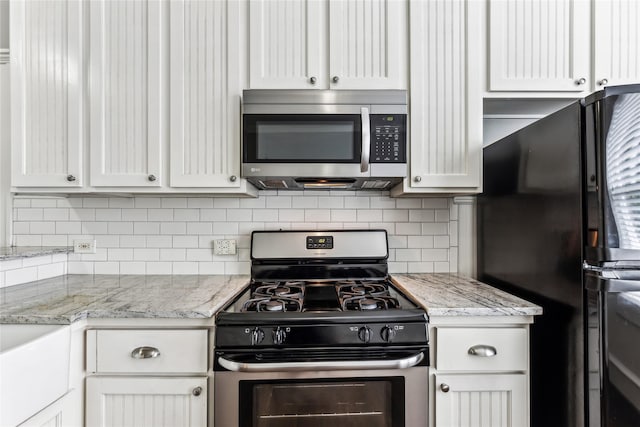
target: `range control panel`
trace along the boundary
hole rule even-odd
[[[333,249],[333,236],[307,236],[306,241],[306,249]]]
[[[370,114],[371,130],[371,139],[370,162],[375,163],[406,163],[406,114]]]

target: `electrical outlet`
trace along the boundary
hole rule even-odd
[[[96,253],[96,241],[92,239],[79,239],[74,241],[74,253]]]
[[[230,239],[220,239],[213,241],[214,245],[214,255],[236,255],[236,240]]]

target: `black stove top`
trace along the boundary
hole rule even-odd
[[[405,299],[391,286],[388,280],[349,280],[327,281],[321,282],[312,280],[304,281],[266,281],[253,283],[243,296],[239,297],[239,312],[322,312],[391,310],[399,309],[404,305],[400,303],[401,298],[406,308],[416,308],[414,304]],[[238,311],[238,303],[231,310]]]

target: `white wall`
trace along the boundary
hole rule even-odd
[[[68,273],[123,274],[232,274],[249,272],[249,238],[251,230],[274,229],[327,229],[382,228],[389,232],[390,262],[391,272],[458,272],[458,247],[469,247],[470,236],[459,236],[458,216],[467,206],[457,205],[452,198],[390,198],[387,193],[322,191],[284,192],[261,192],[257,199],[233,198],[121,197],[19,198],[14,199],[14,214],[13,231],[16,244],[20,246],[70,246],[76,238],[96,238],[98,248],[96,254],[69,254]],[[221,238],[237,239],[239,254],[232,256],[213,255],[212,240]]]

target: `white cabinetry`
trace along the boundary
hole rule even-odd
[[[253,89],[295,88],[342,89],[407,89],[407,15],[406,0],[372,0],[364,2],[357,0],[250,0],[249,86]]]
[[[640,20],[640,3],[636,0],[594,0],[594,80],[597,88],[607,85],[616,85],[634,83],[640,83],[640,31],[638,27]]]
[[[79,187],[83,185],[83,171],[84,121],[82,97],[83,82],[82,9],[87,4],[72,0],[52,0],[48,1],[15,1],[11,3],[11,105],[12,185],[26,187],[48,186],[69,187]]]
[[[505,96],[497,91],[523,92],[523,96],[539,96],[545,93],[560,96],[577,97],[605,86],[640,82],[640,33],[636,27],[640,17],[640,7],[636,0],[566,0],[550,1],[528,0],[519,1],[491,0],[489,4],[488,96]]]
[[[12,188],[21,192],[59,192],[232,193],[257,194],[255,190],[240,178],[240,96],[244,74],[243,52],[246,48],[242,15],[247,9],[237,0],[205,1],[188,0],[92,1],[52,0],[48,1],[14,1],[11,8],[12,78],[11,108],[12,114]]]
[[[170,183],[172,187],[240,187],[240,157],[240,107],[241,81],[239,73],[242,50],[240,39],[241,32],[239,2],[178,0],[170,2],[171,101],[170,112],[171,124],[170,147]]]
[[[73,417],[69,415],[70,413],[69,395],[65,395],[30,418],[19,425],[19,427],[60,427],[73,425]]]
[[[482,63],[482,26],[483,6],[481,2],[470,0],[435,0],[431,1],[411,0],[410,5],[410,110],[411,114],[410,133],[410,177],[393,191],[394,195],[417,192],[473,193],[481,190],[482,140],[482,81],[468,70],[477,69]]]
[[[91,185],[124,187],[157,186],[161,185],[161,149],[165,122],[163,112],[166,107],[166,85],[164,73],[162,34],[166,30],[163,26],[162,2],[155,0],[144,0],[132,2],[98,0],[89,2],[89,38],[90,42],[89,71]]]
[[[176,427],[205,427],[207,423],[207,353],[208,331],[204,329],[192,330],[114,330],[87,330],[87,354],[86,425],[101,427],[129,425],[170,425]]]
[[[447,427],[455,425],[463,425],[473,427],[525,427],[529,425],[529,396],[528,392],[529,376],[529,349],[528,326],[524,324],[503,324],[504,318],[492,324],[491,320],[457,318],[454,323],[432,317],[430,325],[432,338],[436,343],[430,376],[433,394],[432,406],[434,410],[435,427]]]

